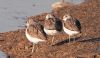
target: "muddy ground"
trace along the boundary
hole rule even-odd
[[[68,6],[61,9],[55,10],[57,11],[52,10],[52,14],[53,13],[60,18],[62,18],[62,16],[66,13],[70,13],[80,21],[82,28],[82,35],[79,37],[75,37],[76,39],[76,41],[73,41],[73,38],[69,44],[68,39],[68,35],[62,34],[61,34],[57,36],[55,36],[55,39],[53,47],[51,44],[51,38],[53,37],[49,36],[47,42],[48,43],[41,43],[41,44],[39,43],[35,52],[33,53],[31,53],[32,45],[33,44],[29,42],[25,36],[25,29],[14,31],[7,32],[3,33],[0,33],[0,50],[1,50],[8,54],[10,57],[15,58],[100,58],[100,0],[88,0],[88,1],[81,4],[80,5]],[[44,13],[39,15],[28,17],[34,19],[38,19],[42,22],[43,22],[45,17],[46,13]]]

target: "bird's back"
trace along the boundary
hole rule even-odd
[[[45,29],[51,30],[55,30],[56,28],[55,27],[55,23],[54,19],[48,19],[50,20],[46,20],[45,19],[44,24]]]
[[[80,31],[81,30],[81,26],[79,21],[78,20],[74,18],[69,18],[71,19],[67,19],[64,23],[64,26],[68,29],[72,31]]]
[[[46,39],[47,37],[43,29],[43,27],[40,23],[40,22],[33,19],[29,19],[26,24],[29,24],[27,27],[28,34],[29,32],[32,36],[37,37],[42,39]]]

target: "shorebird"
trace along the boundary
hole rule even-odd
[[[59,31],[63,30],[62,29],[62,26],[60,20],[57,18],[52,14],[47,14],[44,22],[44,30],[47,35],[52,35],[53,36],[52,41],[53,44],[54,36],[55,35],[57,35]]]
[[[56,2],[51,5],[51,7],[54,9],[52,10],[57,10],[67,6],[72,5],[64,0],[62,0],[57,2]]]
[[[31,20],[33,19],[31,19],[27,21],[26,25],[26,29],[25,34],[28,40],[33,43],[32,51],[33,53],[35,49],[34,48],[35,44],[38,44],[40,42],[46,42],[46,38],[47,38],[42,28],[42,25],[37,22],[33,21]]]
[[[80,23],[77,19],[73,17],[69,14],[65,14],[63,17],[63,29],[65,33],[69,35],[69,43],[70,41],[70,37],[81,33],[81,27]],[[75,39],[74,38],[74,40],[75,40]]]

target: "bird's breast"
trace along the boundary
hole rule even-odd
[[[49,30],[44,28],[45,33],[48,35],[55,35],[57,32],[57,30]]]
[[[77,31],[72,31],[68,29],[63,26],[63,28],[64,32],[68,34],[69,35],[74,35],[80,33]]]

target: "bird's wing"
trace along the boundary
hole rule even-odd
[[[43,29],[44,29],[43,25],[42,25],[39,23],[37,23],[37,26],[36,26],[39,31],[39,36],[45,39],[47,39],[47,36]]]
[[[55,30],[56,29],[55,26],[55,22],[52,18],[52,21],[51,19],[49,20],[45,20],[44,24],[44,28],[51,30]]]
[[[70,30],[75,31],[79,31],[81,27],[80,24],[80,22],[76,19],[74,18],[70,18],[69,20],[68,18],[64,24],[65,27]]]
[[[37,20],[30,20],[31,21],[31,23],[29,23],[31,25],[29,26],[31,29],[29,29],[31,34],[33,34],[33,36],[38,36],[39,38],[41,38],[41,39],[47,39],[47,36],[46,33],[44,32],[42,24],[38,21]],[[38,35],[36,35],[36,32]],[[31,26],[31,27],[30,26]]]
[[[43,38],[40,39],[44,38],[42,39],[47,39],[47,36],[43,29],[44,28],[42,24],[41,26],[41,23],[38,21],[34,21],[34,26],[38,31],[38,36]]]

